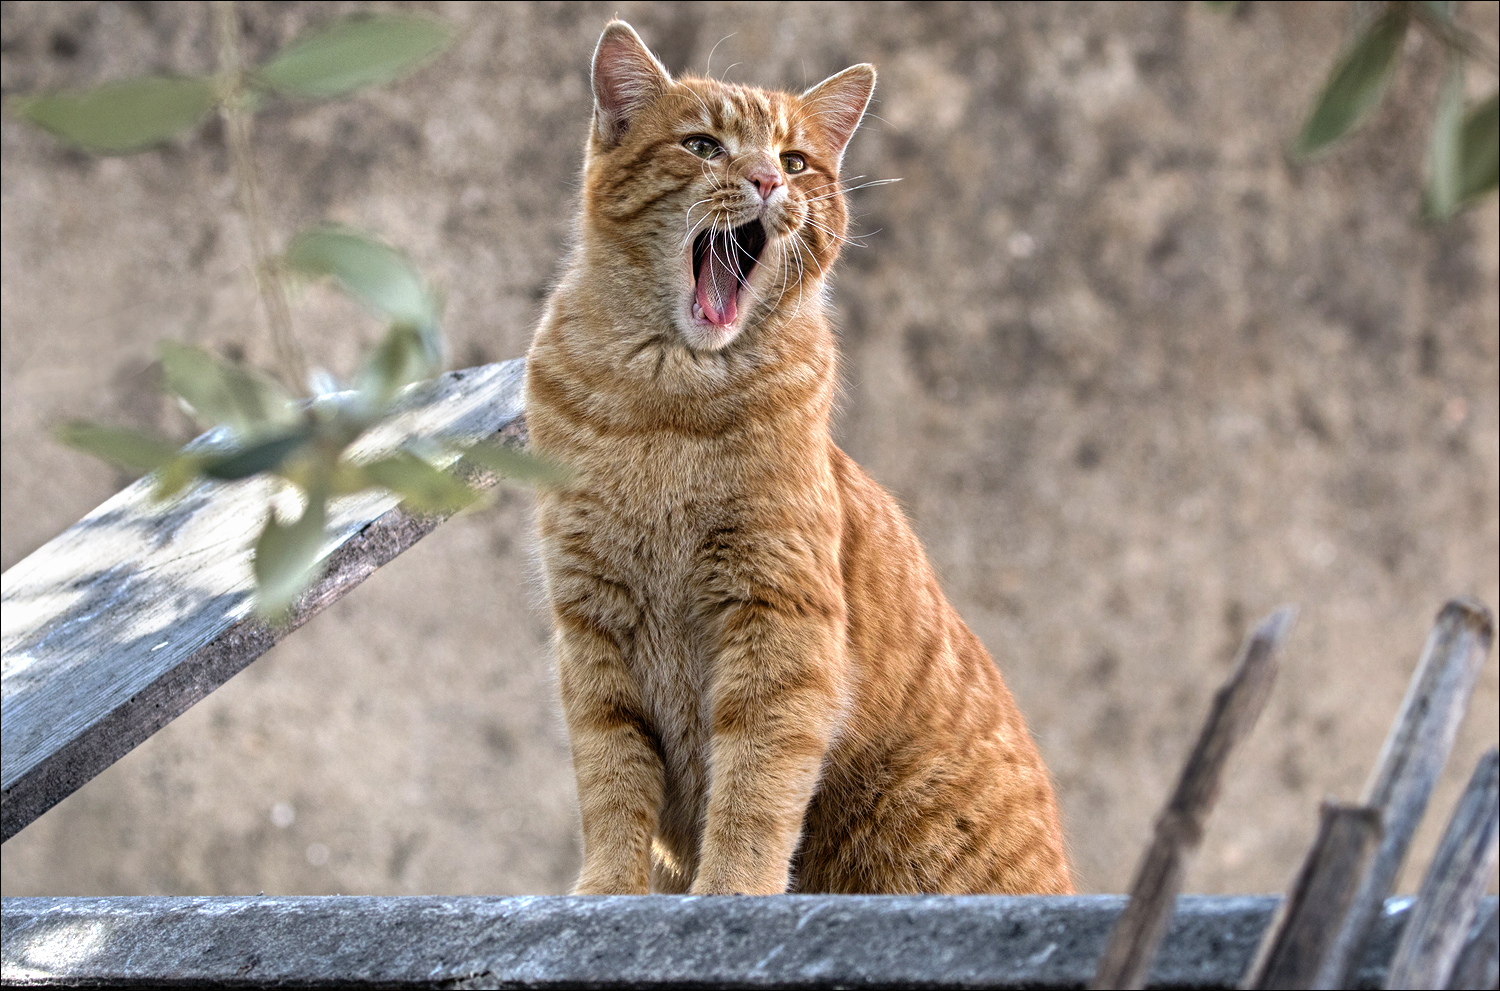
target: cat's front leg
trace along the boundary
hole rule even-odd
[[[691,889],[694,894],[775,894],[787,890],[789,867],[834,728],[843,713],[842,616],[787,613],[759,601],[734,604],[725,620],[723,646],[715,667],[712,695],[711,776],[698,872]]]
[[[584,863],[574,894],[646,894],[650,888],[650,845],[657,828],[664,787],[664,766],[645,717],[637,683],[626,667],[620,649],[588,617],[557,608],[559,681],[577,783],[584,845]]]

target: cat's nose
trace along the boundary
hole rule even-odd
[[[762,165],[754,168],[747,172],[746,177],[756,188],[759,195],[763,202],[769,201],[776,189],[784,185],[784,181],[779,169]]]

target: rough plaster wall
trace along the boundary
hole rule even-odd
[[[1418,221],[1422,143],[1441,64],[1430,42],[1408,52],[1386,105],[1363,134],[1316,166],[1290,166],[1282,152],[1349,26],[1346,4],[1246,4],[1233,16],[1186,4],[458,4],[432,8],[460,30],[454,49],[412,78],[343,103],[269,106],[258,118],[257,151],[277,231],[329,218],[373,229],[403,247],[447,290],[447,328],[458,365],[520,356],[567,237],[588,110],[587,57],[611,13],[631,20],[674,70],[726,72],[732,80],[799,87],[858,60],[879,65],[878,103],[848,154],[849,174],[904,180],[853,194],[864,246],[847,251],[833,294],[846,354],[839,441],[906,504],[957,606],[996,656],[1057,778],[1082,891],[1121,890],[1246,625],[1283,601],[1303,611],[1267,715],[1236,760],[1188,889],[1209,892],[1281,890],[1313,833],[1318,798],[1355,796],[1377,752],[1430,622],[1445,597],[1464,592],[1496,605],[1497,589],[1497,201],[1439,229]],[[574,796],[550,673],[524,492],[446,526],[3,847],[3,893],[537,893],[565,891],[578,864]],[[153,343],[166,336],[269,361],[217,125],[160,152],[103,161],[72,153],[8,116],[0,123],[3,433],[0,563],[7,567],[90,510],[126,479],[49,441],[50,426],[73,415],[185,430],[150,384]],[[5,95],[158,71],[208,71],[214,54],[205,4],[5,4],[0,13]],[[316,362],[345,372],[378,329],[337,298],[315,293],[297,308],[299,332]],[[1479,753],[1497,741],[1497,662],[1490,658],[1435,806],[1442,820]],[[356,4],[242,4],[248,51],[257,57]],[[1497,4],[1464,3],[1461,16],[1493,41]],[[1415,887],[1441,823],[1426,827],[1401,886]]]

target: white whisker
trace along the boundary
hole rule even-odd
[[[718,40],[711,49],[705,61],[705,77],[712,78],[711,67],[712,58],[718,47],[724,42],[735,36],[737,32],[726,35]]]
[[[858,247],[865,247],[855,239],[843,234],[839,234],[830,228],[809,218],[803,223],[823,233],[831,239]]]
[[[875,186],[885,185],[902,181],[902,177],[885,179],[873,180],[831,193],[809,198],[803,202],[811,203],[817,202],[850,193],[854,191]]]

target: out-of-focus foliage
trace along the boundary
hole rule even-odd
[[[1463,100],[1464,78],[1462,60],[1452,57],[1438,97],[1429,144],[1428,159],[1429,183],[1427,191],[1427,208],[1432,215],[1442,217],[1452,215],[1463,198]]]
[[[1500,92],[1495,92],[1469,112],[1464,121],[1460,159],[1461,176],[1460,197],[1464,202],[1479,197],[1500,185]]]
[[[483,491],[443,469],[461,460],[471,466],[519,480],[552,485],[565,483],[568,472],[553,464],[488,440],[470,445],[417,443],[361,460],[350,455],[355,442],[390,417],[404,387],[430,378],[440,370],[441,337],[433,294],[407,259],[395,250],[349,229],[324,227],[297,235],[280,261],[289,270],[308,279],[326,278],[391,321],[383,338],[367,358],[353,388],[333,387],[297,402],[268,376],[223,361],[200,349],[168,341],[159,348],[165,386],[201,424],[219,429],[185,446],[131,430],[80,422],[68,423],[58,434],[65,443],[138,471],[156,471],[157,496],[167,498],[201,477],[229,481],[267,473],[299,489],[303,510],[296,522],[283,523],[272,512],[256,545],[257,606],[263,615],[277,617],[317,576],[329,498],[382,488],[396,494],[412,512],[449,514],[477,502]]]
[[[17,98],[12,104],[13,111],[76,146],[100,154],[132,153],[156,146],[202,122],[216,104],[246,86],[253,102],[266,92],[302,98],[326,98],[401,78],[447,46],[452,36],[447,27],[429,18],[405,13],[378,16],[346,18],[296,41],[261,67],[232,80],[222,77],[150,77],[107,84],[94,89]]]
[[[1397,52],[1405,35],[1409,19],[1403,5],[1392,7],[1376,19],[1336,65],[1294,146],[1295,153],[1307,158],[1326,150],[1365,119],[1378,104],[1385,90]]]
[[[1429,216],[1442,221],[1496,189],[1500,181],[1500,105],[1496,91],[1466,111],[1464,104],[1464,65],[1470,61],[1481,61],[1493,72],[1497,66],[1494,49],[1455,23],[1453,2],[1402,2],[1385,2],[1334,65],[1292,149],[1297,158],[1309,159],[1322,155],[1366,121],[1379,104],[1409,31],[1416,25],[1437,40],[1447,53],[1448,69],[1439,94],[1427,154],[1426,208]],[[1233,9],[1236,3],[1209,3],[1210,8]]]
[[[73,421],[59,429],[62,442],[135,471],[155,473],[157,497],[166,499],[202,478],[228,482],[268,474],[297,489],[301,508],[296,520],[282,521],[273,509],[254,547],[257,611],[269,618],[281,616],[319,574],[330,499],[370,490],[389,490],[411,511],[447,515],[481,499],[482,491],[446,469],[461,461],[467,467],[540,484],[565,484],[567,470],[492,441],[458,447],[429,441],[356,459],[350,453],[357,440],[391,417],[403,390],[442,371],[443,353],[439,298],[402,253],[366,235],[346,228],[322,226],[299,233],[278,259],[258,259],[279,277],[330,281],[385,322],[388,328],[347,389],[325,372],[312,376],[311,395],[299,400],[271,376],[223,361],[200,349],[169,341],[159,348],[164,386],[209,433],[186,445],[124,428]],[[216,107],[253,110],[268,93],[299,98],[329,98],[399,78],[445,47],[452,37],[448,27],[425,16],[390,14],[345,18],[297,40],[260,68],[242,73],[233,63],[213,77],[183,78],[152,77],[107,84],[93,90],[17,98],[13,111],[77,147],[103,155],[137,152],[162,143],[201,123]],[[253,168],[240,180],[253,185]]]
[[[203,121],[215,105],[215,86],[211,79],[192,78],[148,77],[106,85],[82,92],[48,94],[16,100],[13,106],[18,113],[71,144],[99,154],[128,153],[155,146]]]
[[[424,332],[435,331],[437,324],[437,305],[425,285],[398,252],[364,238],[360,234],[335,227],[324,227],[307,231],[294,238],[285,254],[285,263],[294,270],[313,277],[330,276],[347,292],[378,314],[388,318],[394,323],[411,326]]]
[[[294,43],[254,74],[269,88],[283,95],[310,98],[328,98],[397,79],[446,46],[450,36],[448,29],[440,23],[421,17],[387,15],[374,17],[345,19]]]

